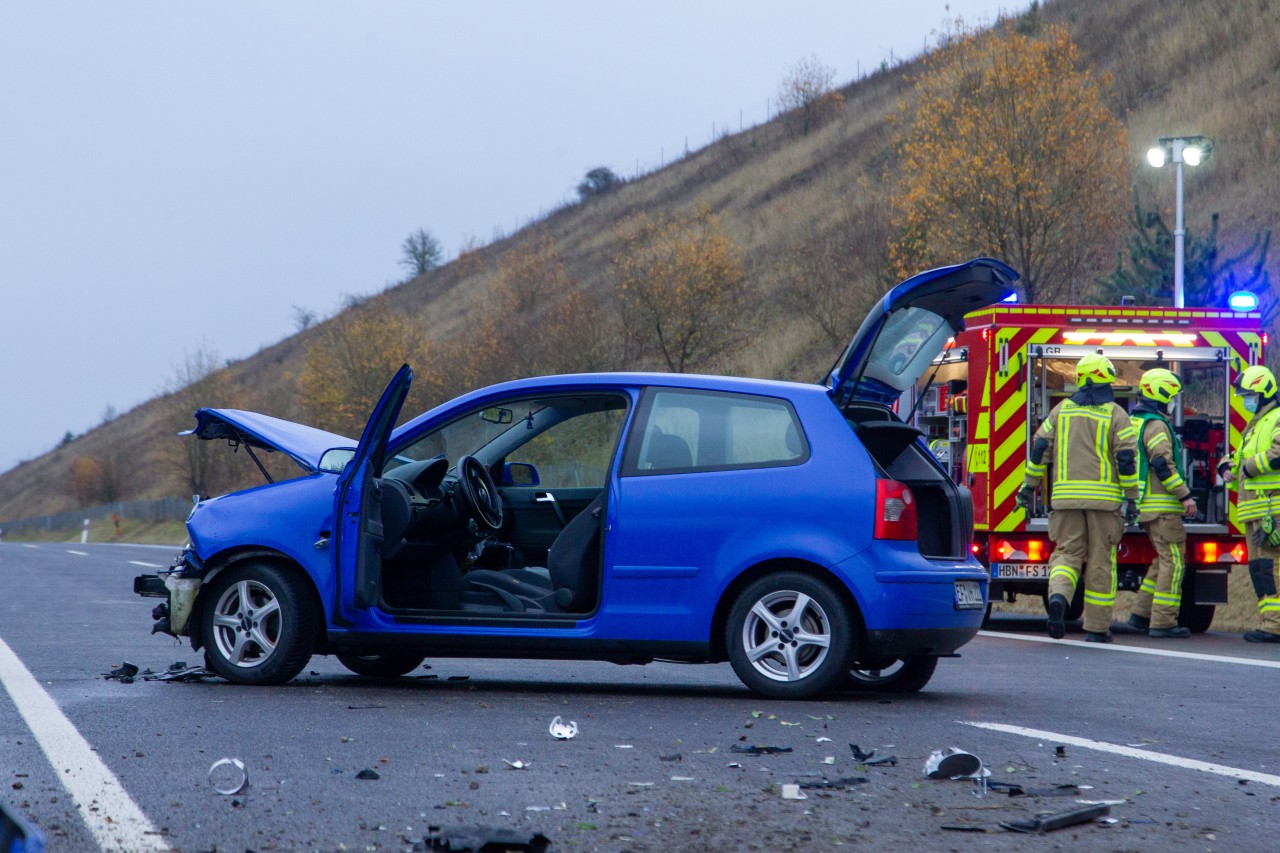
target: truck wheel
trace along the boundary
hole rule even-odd
[[[1210,604],[1195,604],[1194,599],[1194,574],[1189,570],[1184,574],[1181,603],[1178,615],[1178,625],[1187,628],[1193,633],[1203,633],[1208,630],[1214,618],[1216,607]]]
[[[906,693],[918,692],[930,681],[938,664],[938,658],[931,656],[913,656],[886,662],[877,662],[873,667],[859,668],[860,664],[856,662],[844,685],[845,690],[860,692],[883,692]]]
[[[843,600],[825,583],[804,573],[778,572],[761,578],[746,588],[734,603],[726,624],[726,645],[731,665],[744,684],[758,694],[774,699],[808,699],[824,694],[838,685],[847,674],[851,648],[852,621]]]
[[[289,571],[267,563],[240,563],[222,571],[200,593],[205,602],[201,628],[208,667],[232,683],[251,685],[283,684],[296,676],[310,659],[318,630],[318,616],[302,579]]]
[[[355,674],[372,677],[398,677],[413,671],[424,661],[424,655],[412,653],[393,653],[391,654],[369,654],[365,655],[337,654],[337,659],[342,665]]]

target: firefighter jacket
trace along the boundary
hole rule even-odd
[[[1224,465],[1229,464],[1235,478],[1231,486],[1238,491],[1238,519],[1243,522],[1280,514],[1280,404],[1273,400],[1269,405],[1260,408],[1246,428],[1240,447],[1230,459],[1224,461]]]
[[[1049,466],[1053,467],[1050,498],[1051,509],[1119,510],[1124,497],[1137,501],[1139,494],[1136,431],[1124,409],[1115,403],[1110,385],[1089,385],[1053,408],[1035,434],[1026,468],[1025,484],[1033,488],[1039,485]]]
[[[1156,515],[1174,513],[1181,515],[1183,511],[1182,501],[1190,496],[1190,490],[1186,483],[1182,468],[1182,442],[1173,431],[1165,415],[1151,406],[1140,400],[1132,417],[1138,434],[1139,464],[1139,482],[1142,493],[1139,503],[1139,510],[1145,520],[1150,520]]]

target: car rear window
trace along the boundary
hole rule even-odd
[[[649,391],[624,457],[624,474],[680,473],[800,464],[808,459],[809,449],[798,419],[790,403],[781,399],[744,394],[661,389]]]

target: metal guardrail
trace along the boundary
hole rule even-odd
[[[46,516],[0,521],[0,531],[13,532],[36,530],[58,530],[79,529],[85,520],[109,519],[117,513],[120,518],[151,522],[168,521],[184,521],[192,508],[190,500],[179,498],[167,498],[158,500],[115,502]]]

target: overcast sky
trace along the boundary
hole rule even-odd
[[[948,18],[984,23],[1027,4],[978,0],[647,2],[308,2],[11,2],[0,5],[0,472],[53,448],[67,430],[80,434],[100,422],[109,407],[121,413],[155,395],[187,354],[206,344],[224,358],[242,358],[293,333],[295,305],[327,315],[349,294],[374,293],[403,278],[401,243],[420,226],[439,236],[450,258],[469,236],[485,243],[572,197],[586,169],[605,164],[626,177],[709,142],[713,130],[762,121],[787,67],[810,55],[836,70],[841,85],[889,60],[918,54]]]

